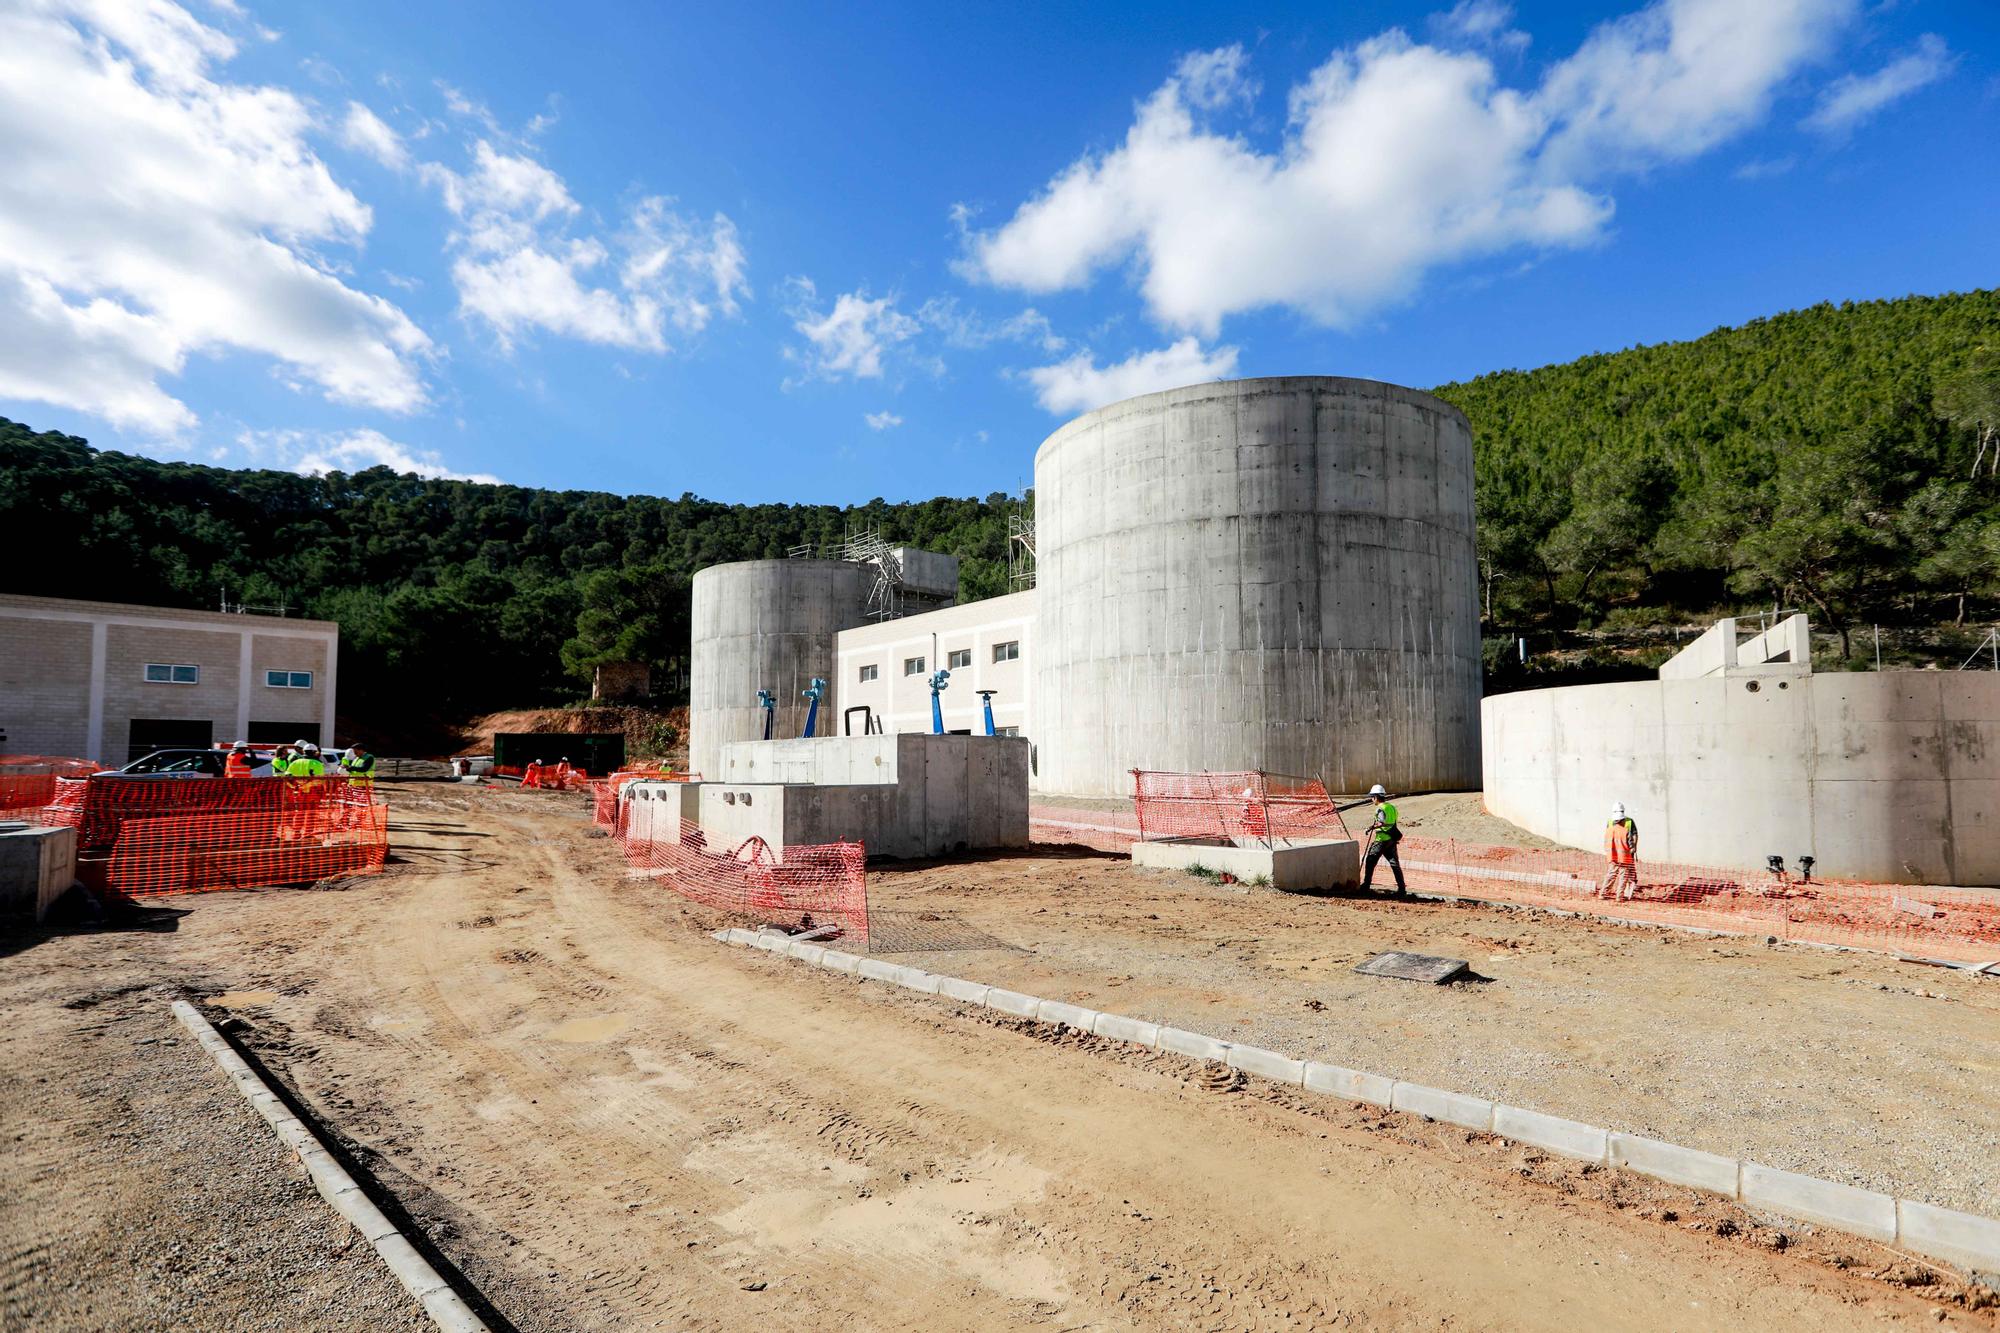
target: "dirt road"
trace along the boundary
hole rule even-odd
[[[1863,1242],[1774,1247],[1777,1232],[1688,1194],[1617,1184],[1511,1146],[1255,1086],[1213,1089],[1195,1066],[1021,1025],[713,943],[715,919],[633,879],[575,806],[524,794],[409,788],[392,793],[401,866],[342,890],[212,894],[192,901],[173,934],[60,935],[6,958],[0,993],[21,1026],[4,1048],[8,1076],[34,1078],[87,1052],[56,997],[87,988],[136,1031],[183,986],[241,1017],[244,1039],[349,1146],[498,1310],[522,1329],[1131,1327],[1818,1328],[1941,1318],[1991,1328],[1991,1315],[1961,1309],[1954,1288],[1909,1289],[1928,1275]],[[145,1320],[39,1282],[9,1312],[39,1327],[141,1326]],[[194,1325],[266,1326],[218,1301]],[[9,1205],[3,1237],[11,1254],[36,1221]],[[58,1149],[0,1164],[0,1191]],[[8,1100],[9,1136],[33,1106]],[[211,1186],[185,1177],[173,1187],[200,1196]]]

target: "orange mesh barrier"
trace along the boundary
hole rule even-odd
[[[1140,836],[1136,815],[1129,812],[1040,805],[1030,805],[1031,840],[1037,843],[1084,846],[1112,853],[1124,853]]]
[[[1192,838],[1248,839],[1265,842],[1305,839],[1342,839],[1350,836],[1322,782],[1255,771],[1184,773],[1133,770],[1135,809],[1140,837],[1149,840]]]
[[[635,876],[650,879],[682,897],[710,907],[795,929],[805,926],[838,926],[841,938],[865,948],[869,937],[864,847],[854,842],[789,847],[781,863],[761,838],[752,837],[726,853],[708,847],[701,827],[683,820],[678,843],[620,837],[621,848]]]
[[[387,854],[387,806],[359,785],[351,787],[339,779],[288,779],[262,784],[282,790],[277,807],[230,814],[206,813],[124,818],[111,854],[104,886],[112,896],[125,898],[316,881],[335,876],[374,873],[382,868]]]
[[[591,780],[587,785],[592,797],[594,822],[602,827],[611,828],[618,822],[618,807],[619,795],[624,785],[635,780],[650,780],[683,783],[702,781],[700,774],[667,770],[620,769],[602,779]]]
[[[46,807],[40,812],[37,822],[50,826],[80,827],[89,784],[86,778],[60,778],[55,779],[55,788]]]
[[[98,771],[98,766],[87,761],[70,758],[43,756],[0,755],[0,814],[16,814],[29,811],[39,811],[53,800],[58,778],[82,778]]]
[[[1607,886],[1606,858],[1575,850],[1538,850],[1405,836],[1398,851],[1411,889],[1583,912],[1617,919],[1971,962],[2000,961],[2000,892],[1817,879],[1806,884],[1787,876],[1639,860],[1635,886]],[[1389,872],[1378,866],[1378,887]]]
[[[172,815],[243,815],[275,812],[288,801],[287,793],[297,791],[346,792],[348,779],[340,775],[308,778],[258,778],[250,779],[93,777],[84,782],[59,782],[57,803],[81,802],[80,816],[62,821],[77,824],[79,850],[105,850],[116,844],[124,820]],[[67,794],[72,785],[81,795]]]

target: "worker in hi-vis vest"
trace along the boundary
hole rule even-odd
[[[352,783],[365,791],[373,789],[375,758],[362,744],[356,743],[351,745],[338,763],[339,769]]]
[[[1397,848],[1402,837],[1396,807],[1390,802],[1385,788],[1378,783],[1371,787],[1369,796],[1376,806],[1374,818],[1364,836],[1365,844],[1363,891],[1372,889],[1372,878],[1378,861],[1386,859],[1392,870],[1398,896],[1407,892]]]
[[[226,778],[247,778],[253,775],[254,757],[247,743],[239,740],[232,747],[225,759],[224,774]]]
[[[1612,807],[1611,818],[1606,828],[1605,845],[1608,861],[1606,876],[1599,895],[1608,898],[1629,899],[1635,896],[1639,887],[1636,866],[1638,839],[1636,822],[1629,817],[1622,801]]]

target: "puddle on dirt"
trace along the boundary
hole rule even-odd
[[[570,1020],[550,1030],[547,1036],[549,1040],[575,1044],[599,1043],[610,1040],[624,1031],[630,1023],[629,1015],[611,1014]]]
[[[275,1003],[281,998],[277,992],[266,990],[247,990],[226,992],[213,997],[213,1003],[224,1008],[242,1008],[262,1006]]]

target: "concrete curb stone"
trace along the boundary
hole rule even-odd
[[[1120,1040],[1140,1045],[1150,1049],[1158,1049],[1160,1025],[1118,1015],[1099,1012],[1094,1019],[1091,1030],[1094,1035]]]
[[[1159,1031],[1159,1050],[1199,1059],[1226,1061],[1231,1044],[1212,1037],[1175,1028],[1162,1026]]]
[[[1017,1016],[1034,1019],[1042,1000],[1036,997],[997,988],[990,987],[982,1003],[987,1007]]]
[[[1226,1062],[1230,1067],[1284,1084],[1296,1087],[1304,1086],[1304,1062],[1261,1048],[1233,1044],[1226,1054]]]
[[[1602,1128],[1501,1104],[1494,1104],[1492,1129],[1495,1134],[1540,1148],[1564,1157],[1587,1162],[1604,1163],[1609,1150],[1609,1132]]]
[[[1608,1159],[1610,1164],[1661,1180],[1735,1198],[1739,1187],[1740,1164],[1737,1160],[1644,1137],[1613,1131],[1608,1136]]]
[[[1484,1132],[1492,1132],[1494,1104],[1484,1099],[1421,1085],[1397,1081],[1392,1091],[1391,1104],[1393,1110],[1415,1113],[1436,1121],[1441,1121]]]
[[[1381,1076],[1334,1065],[1308,1061],[1304,1068],[1303,1086],[1307,1089],[1389,1109],[1392,1105],[1394,1080]]]
[[[1092,1032],[1097,1016],[1097,1011],[1072,1004],[1044,999],[1037,1008],[1036,1017],[1041,1022],[1066,1024],[1071,1027],[1087,1033]]]
[[[939,993],[942,978],[925,970],[906,965],[901,967],[897,982],[904,987],[921,993],[932,994]]]
[[[828,949],[822,955],[818,965],[828,970],[854,974],[861,960],[860,956],[842,951]]]
[[[1893,1244],[1897,1237],[1898,1209],[1892,1196],[1746,1162],[1742,1164],[1739,1200],[1747,1205],[1763,1207]]]
[[[958,978],[940,976],[939,981],[939,993],[949,998],[970,1003],[983,1005],[991,988],[987,985],[968,981]]]
[[[856,974],[865,978],[891,982],[899,982],[902,969],[900,965],[865,956],[860,958],[854,970]]]
[[[1903,1245],[1972,1269],[2000,1273],[2000,1220],[1993,1219],[1907,1200],[1897,1202],[1898,1240]]]

